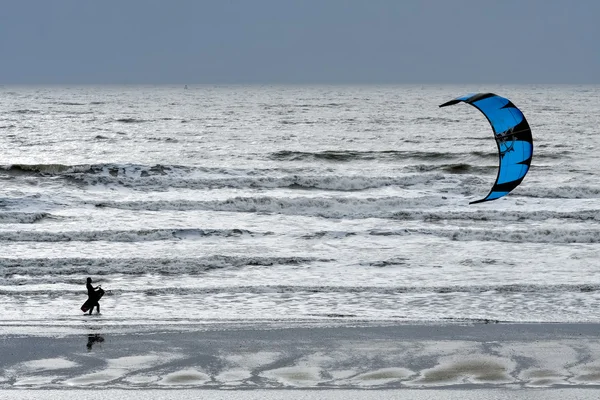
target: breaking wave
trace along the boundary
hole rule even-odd
[[[147,122],[146,120],[133,118],[122,118],[118,119],[115,119],[116,122],[127,123],[140,123]]]
[[[540,198],[572,199],[600,198],[600,186],[568,186],[563,186],[542,187],[536,186],[524,186],[519,188],[518,194],[525,197]]]
[[[259,235],[263,236],[271,234],[269,232],[263,233],[257,233],[246,230],[238,229],[149,229],[145,230],[113,230],[91,231],[51,232],[26,231],[10,232],[0,232],[0,241],[50,242],[80,241],[83,242],[102,241],[123,242],[138,242],[183,239],[190,239],[206,237],[238,237],[244,235],[254,236]]]
[[[502,211],[498,210],[440,211],[419,211],[425,204],[431,209],[448,205],[448,201],[441,196],[432,195],[411,198],[395,197],[372,197],[366,198],[344,197],[272,197],[268,196],[252,197],[234,197],[223,200],[196,201],[192,200],[132,201],[110,201],[93,203],[97,207],[101,207],[131,210],[159,211],[163,210],[176,211],[189,211],[194,210],[274,214],[310,216],[337,219],[342,218],[353,219],[376,218],[435,222],[445,220],[524,222],[529,221],[542,221],[550,219],[562,219],[574,221],[600,221],[600,210],[595,209],[578,211]]]
[[[415,185],[427,185],[445,178],[442,173],[423,174],[419,173],[396,176],[381,176],[373,177],[353,175],[316,175],[300,170],[287,170],[283,169],[258,171],[253,170],[249,171],[218,168],[207,168],[172,165],[156,165],[152,166],[136,165],[103,164],[87,165],[39,164],[32,165],[23,164],[16,164],[0,167],[10,175],[21,175],[61,177],[77,183],[89,185],[116,185],[136,189],[164,190],[170,188],[203,189],[230,188],[278,188],[311,189],[342,191],[355,191],[390,186],[407,187]],[[446,168],[442,165],[438,170]]]
[[[49,175],[54,176],[70,170],[72,166],[61,164],[13,164],[9,165],[5,165],[0,167],[4,171],[11,175]]]
[[[181,296],[192,296],[227,293],[232,295],[239,294],[286,294],[286,293],[315,295],[332,293],[339,294],[367,294],[388,295],[411,294],[440,294],[463,293],[478,294],[485,293],[508,294],[581,293],[600,292],[600,284],[563,284],[547,285],[525,284],[509,284],[507,285],[462,285],[440,286],[346,286],[261,285],[218,286],[214,287],[180,287],[127,289],[128,294],[139,293],[149,296],[174,295]],[[23,290],[23,286],[19,286],[19,290],[0,290],[0,295],[47,295],[49,291],[40,289],[36,290],[30,289]],[[69,290],[61,290],[61,295],[74,294],[81,295],[81,289],[73,289]],[[125,293],[121,290],[111,290],[111,295]]]
[[[0,258],[0,276],[5,278],[17,275],[42,276],[68,276],[80,274],[101,276],[117,274],[141,276],[147,274],[170,275],[178,275],[182,274],[193,275],[202,274],[211,270],[229,268],[240,268],[248,266],[300,265],[320,261],[325,262],[330,261],[309,257],[241,257],[217,255],[199,258],[30,258]]]
[[[370,235],[381,236],[407,236],[420,235],[440,237],[456,241],[483,241],[498,242],[521,243],[554,243],[558,244],[581,243],[600,243],[600,227],[598,228],[566,229],[558,228],[510,229],[486,229],[456,228],[448,228],[430,229],[426,228],[393,230],[374,230],[370,231]]]
[[[34,212],[30,213],[24,212],[0,212],[0,224],[30,224],[38,222],[46,218],[52,217],[51,214],[43,212]]]
[[[164,210],[179,211],[202,210],[232,212],[245,212],[275,214],[312,216],[327,218],[393,218],[396,210],[418,207],[425,203],[434,206],[441,206],[446,201],[439,196],[415,198],[391,197],[358,199],[345,197],[331,198],[319,197],[309,198],[305,197],[291,198],[282,198],[266,196],[261,197],[236,197],[224,200],[194,201],[189,200],[161,201],[110,201],[94,203],[95,207],[105,207],[130,210],[138,210],[157,211]]]
[[[147,190],[164,191],[171,188],[178,189],[205,190],[226,188],[243,189],[262,189],[285,188],[305,190],[350,191],[357,191],[389,187],[405,188],[435,186],[439,181],[461,179],[462,184],[454,184],[455,191],[468,195],[464,190],[473,184],[485,184],[485,177],[497,173],[497,165],[477,165],[457,162],[458,163],[426,163],[408,164],[401,167],[403,172],[396,175],[363,176],[355,174],[343,174],[338,171],[322,174],[310,168],[284,168],[256,170],[252,169],[215,168],[174,165],[104,164],[88,164],[76,165],[54,164],[15,164],[0,166],[0,170],[11,176],[56,177],[65,179],[69,183],[94,186],[100,185],[124,187],[134,190]],[[581,185],[564,185],[553,187],[530,185],[520,186],[512,195],[533,198],[564,199],[577,199],[600,198],[600,186]],[[443,153],[425,153],[434,158]]]
[[[396,177],[371,177],[330,175],[332,176],[300,175],[274,176],[193,178],[165,176],[150,176],[142,178],[117,176],[80,176],[76,179],[91,185],[103,184],[108,185],[117,185],[137,189],[148,189],[163,190],[167,188],[206,189],[233,188],[241,189],[248,188],[263,188],[267,189],[278,188],[304,189],[308,190],[313,189],[336,191],[357,191],[390,186],[405,187],[429,184],[445,178],[440,174],[436,175],[426,175],[415,174]]]
[[[545,221],[551,219],[555,219],[575,221],[600,221],[600,209],[595,209],[576,211],[551,211],[545,210],[533,211],[489,210],[475,210],[469,211],[416,211],[412,210],[395,212],[392,218],[400,220],[416,220],[429,221],[456,220],[479,221],[503,221],[512,222],[535,221]]]
[[[579,243],[600,243],[600,227],[572,228],[514,228],[509,229],[495,228],[468,228],[452,226],[443,227],[409,228],[391,230],[339,231],[318,231],[303,233],[298,237],[305,240],[342,239],[358,236],[396,236],[400,237],[421,236],[433,236],[455,241],[489,241],[513,243],[554,243],[558,244]],[[260,238],[266,236],[274,235],[273,231],[257,232],[240,229],[150,229],[146,230],[111,230],[89,231],[46,232],[34,231],[0,231],[0,242],[94,242],[98,241],[115,242],[142,242],[180,240],[197,240],[207,237],[219,237],[223,238],[240,237]]]
[[[464,157],[464,154],[444,152],[406,151],[391,150],[385,151],[352,151],[348,150],[342,151],[334,151],[308,152],[283,150],[271,153],[270,158],[279,161],[311,161],[318,160],[322,161],[343,162],[362,160],[401,160],[406,159],[435,160],[443,160],[454,159]]]
[[[269,158],[277,161],[320,161],[341,162],[362,161],[367,160],[384,161],[418,160],[431,162],[436,161],[447,161],[463,159],[470,159],[492,161],[498,160],[498,153],[494,151],[487,152],[479,151],[456,152],[403,150],[364,151],[356,150],[333,150],[310,152],[286,150],[282,150],[276,152],[270,153]],[[536,154],[536,159],[556,159],[557,155],[550,153],[543,153],[539,155]],[[490,140],[486,136],[485,140]]]

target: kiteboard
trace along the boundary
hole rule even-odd
[[[84,313],[88,311],[95,306],[96,303],[101,299],[105,292],[102,288],[99,288],[96,292],[95,290],[96,296],[95,300],[88,298],[85,303],[81,306],[81,309]]]

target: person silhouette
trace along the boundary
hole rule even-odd
[[[89,313],[91,316],[94,307],[97,307],[97,313],[100,314],[100,309],[99,300],[104,293],[99,284],[96,288],[92,286],[92,277],[87,278],[86,286],[88,293],[88,301],[85,303],[89,302]]]

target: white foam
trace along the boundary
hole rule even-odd
[[[124,173],[113,176],[109,174],[95,174],[67,173],[63,175],[72,177],[93,186],[102,185],[124,187],[129,189],[146,191],[150,189],[158,192],[173,188],[198,190],[207,189],[245,189],[266,188],[270,189],[289,188],[315,189],[337,191],[356,191],[394,186],[406,187],[427,185],[443,179],[443,174],[404,174],[400,176],[362,176],[329,174],[321,176],[306,174],[299,169],[295,175],[286,174],[286,171],[266,171],[256,176],[247,176],[241,171],[230,171],[228,176],[223,176],[222,171],[174,173],[170,171],[165,175],[159,176],[155,175],[142,177],[139,171],[133,171],[129,169],[123,169]]]
[[[41,359],[28,361],[21,364],[22,367],[28,370],[51,370],[73,368],[79,365],[78,363],[62,358],[52,358],[50,359]]]
[[[58,376],[21,376],[15,381],[14,386],[20,387],[25,386],[45,386],[61,378]]]
[[[272,197],[268,196],[254,197],[243,197],[240,196],[223,200],[196,201],[190,200],[152,201],[110,201],[99,203],[97,206],[131,210],[146,210],[150,211],[167,210],[183,211],[202,210],[237,212],[265,213],[291,215],[314,216],[328,218],[391,218],[398,209],[411,209],[422,207],[424,203],[431,207],[446,205],[444,201],[438,196],[428,196],[416,198],[396,197],[377,198],[379,197],[359,198],[349,196],[311,197]]]
[[[161,353],[159,354],[152,354],[129,356],[110,359],[106,360],[107,369],[88,374],[71,378],[63,383],[70,386],[89,385],[96,385],[105,384],[115,380],[123,378],[127,375],[138,370],[147,368],[169,362],[174,359],[180,357],[177,353]]]

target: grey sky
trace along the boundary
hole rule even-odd
[[[0,0],[0,83],[412,83],[600,83],[600,0],[228,0]]]

